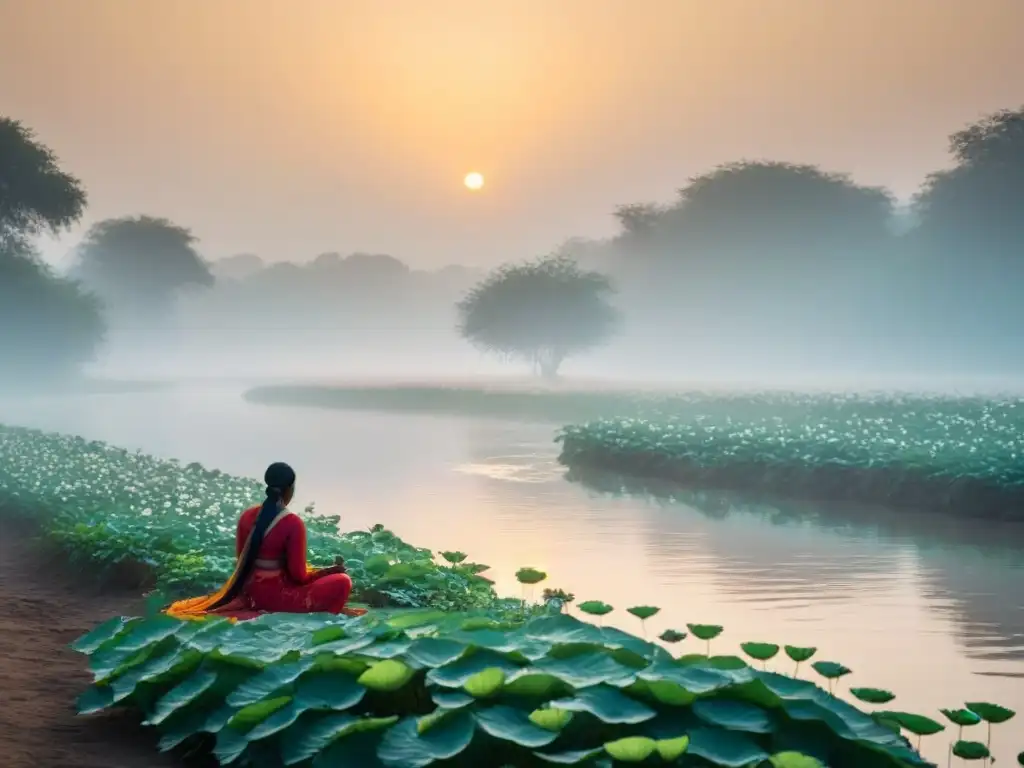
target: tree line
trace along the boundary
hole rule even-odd
[[[19,331],[0,334],[1,379],[23,381],[69,377],[101,351],[105,337],[122,328],[145,334],[196,323],[201,330],[288,325],[297,336],[312,327],[339,336],[434,324],[455,330],[476,346],[506,358],[519,358],[543,376],[556,376],[564,359],[611,342],[640,356],[669,358],[680,368],[726,362],[750,368],[769,362],[827,368],[839,364],[923,370],[957,369],[993,373],[1019,373],[1024,304],[1018,298],[1024,255],[1024,108],[990,115],[950,136],[951,165],[930,175],[908,206],[898,206],[891,192],[811,165],[749,160],[721,166],[689,180],[669,203],[631,203],[614,211],[620,230],[609,240],[570,239],[546,257],[504,266],[486,276],[464,267],[423,273],[386,254],[323,254],[307,264],[266,264],[251,254],[208,263],[188,227],[154,216],[127,216],[93,224],[75,251],[74,267],[62,275],[42,263],[33,245],[40,234],[64,232],[82,218],[88,198],[82,183],[63,169],[54,153],[19,121],[0,117],[0,324]]]

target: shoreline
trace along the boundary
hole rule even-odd
[[[567,439],[557,461],[568,469],[607,472],[641,480],[653,480],[672,484],[682,489],[746,494],[765,494],[785,500],[837,504],[857,504],[949,516],[967,520],[1024,521],[1024,489],[1005,488],[973,478],[961,477],[945,481],[906,469],[881,467],[863,468],[838,466],[812,467],[794,464],[783,466],[751,462],[724,463],[718,466],[706,466],[681,458],[668,458],[638,451],[634,453],[613,452],[594,447],[578,449]]]
[[[86,578],[46,545],[39,524],[15,517],[0,507],[5,534],[0,540],[0,677],[8,706],[0,708],[0,748],[5,768],[111,768],[171,768],[185,765],[200,768],[216,765],[208,759],[186,760],[179,754],[161,754],[157,749],[157,733],[142,726],[139,715],[126,709],[84,718],[76,714],[75,701],[90,682],[90,675],[81,658],[70,646],[75,639],[112,615],[141,614],[144,600],[139,592]]]

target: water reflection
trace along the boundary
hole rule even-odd
[[[514,571],[529,564],[550,573],[549,585],[575,593],[579,600],[602,599],[617,607],[607,622],[637,632],[637,622],[622,609],[637,604],[659,605],[663,611],[648,623],[654,633],[691,622],[724,624],[723,652],[748,639],[819,646],[821,658],[841,661],[855,671],[856,684],[894,689],[902,709],[928,711],[970,700],[991,700],[1024,712],[1024,650],[1024,526],[963,521],[845,505],[796,504],[713,493],[690,493],[655,483],[576,473],[566,482],[549,426],[438,417],[260,407],[241,400],[237,391],[177,391],[0,403],[0,421],[68,432],[251,476],[282,456],[300,470],[297,504],[316,500],[321,511],[340,514],[348,530],[383,522],[409,541],[436,549],[457,549],[490,566],[500,592],[519,594]],[[993,732],[1001,758],[1024,741],[1024,716]],[[941,759],[945,742],[936,736],[928,754]]]
[[[917,514],[853,505],[825,505],[785,501],[753,501],[741,494],[691,491],[669,484],[605,473],[570,470],[566,478],[605,496],[642,498],[670,509],[692,509],[719,524],[708,538],[708,546],[717,553],[716,578],[724,591],[738,600],[785,611],[801,610],[812,602],[818,606],[856,602],[865,590],[871,590],[874,608],[884,607],[908,580],[916,580],[921,596],[931,609],[952,620],[960,647],[968,656],[979,661],[1024,662],[1024,596],[1019,588],[1024,581],[1024,525],[1019,523],[966,521],[933,514]],[[661,535],[648,546],[658,559],[672,559],[672,541]],[[978,674],[996,675],[1009,673],[986,668]],[[688,526],[683,516],[677,525]]]

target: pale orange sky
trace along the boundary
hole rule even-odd
[[[688,177],[721,162],[748,157],[818,163],[908,195],[928,171],[945,165],[947,133],[991,110],[1024,104],[1024,0],[360,0],[0,0],[0,112],[30,124],[90,190],[89,220],[134,213],[161,214],[193,228],[209,258],[250,250],[272,259],[304,260],[326,250],[388,252],[422,268],[457,262],[481,266],[540,255],[568,236],[602,236],[614,230],[610,212],[618,203],[670,199]],[[469,170],[483,171],[488,181],[483,193],[469,194],[460,183]],[[46,248],[55,255],[74,242],[73,236]]]

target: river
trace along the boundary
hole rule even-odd
[[[500,592],[521,594],[512,574],[523,565],[547,571],[549,585],[575,593],[577,600],[601,599],[617,607],[609,622],[639,632],[638,622],[621,609],[638,604],[661,606],[662,612],[647,623],[652,635],[693,622],[725,625],[712,652],[734,652],[742,641],[762,641],[819,647],[818,659],[840,661],[854,671],[843,683],[891,689],[898,697],[888,707],[937,715],[938,707],[956,708],[968,701],[993,701],[1022,713],[993,731],[994,753],[1007,765],[1024,746],[1024,525],[962,522],[875,511],[865,524],[848,511],[821,510],[818,519],[782,520],[758,509],[721,515],[648,495],[606,494],[567,480],[557,461],[553,426],[482,420],[259,406],[245,402],[235,387],[0,401],[1,422],[72,433],[237,474],[258,476],[270,461],[287,460],[298,472],[296,507],[315,501],[319,511],[340,515],[347,530],[382,523],[415,545],[462,551],[488,566]],[[926,737],[924,753],[944,765],[947,736]],[[698,642],[689,638],[677,649],[702,650]],[[986,739],[981,725],[967,738]],[[790,671],[786,658],[772,666]]]

